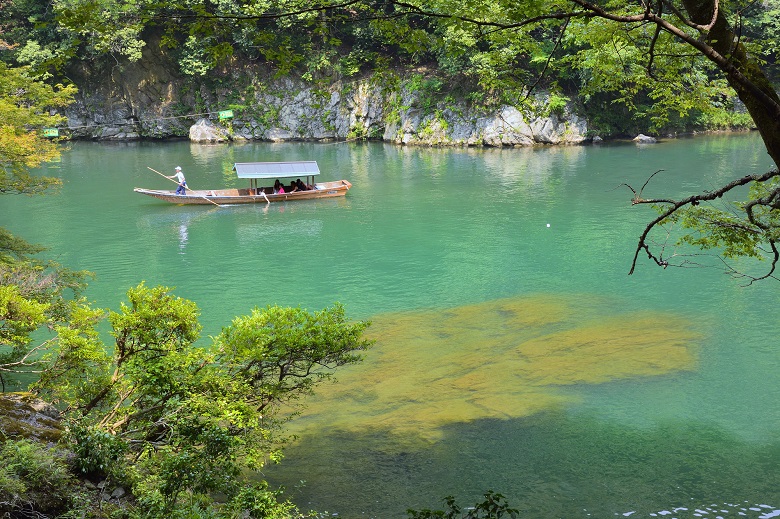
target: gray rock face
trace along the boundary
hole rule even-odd
[[[46,443],[53,443],[57,441],[63,432],[63,427],[60,422],[60,414],[52,405],[39,399],[30,393],[0,393],[0,437],[19,439],[24,438],[33,439]]]
[[[294,140],[346,140],[356,138],[376,138],[397,144],[439,146],[530,146],[538,144],[579,144],[586,140],[587,122],[573,113],[542,115],[527,114],[512,106],[504,106],[492,113],[485,113],[483,108],[464,105],[446,106],[426,113],[419,107],[420,103],[409,92],[387,94],[365,82],[355,85],[347,92],[337,89],[325,95],[287,80],[283,85],[286,90],[277,91],[276,95],[265,94],[255,100],[255,106],[262,114],[244,120],[238,119],[232,121],[233,132],[228,139],[252,139],[276,142]],[[402,109],[391,108],[393,97],[401,99]],[[275,114],[275,118],[263,117],[268,112]],[[192,126],[189,138],[197,133]]]
[[[222,127],[217,126],[208,119],[203,118],[189,128],[189,140],[196,143],[215,143],[226,142],[230,139],[226,130]]]
[[[77,101],[67,109],[68,131],[74,139],[129,140],[144,138],[167,138],[188,136],[192,142],[205,143],[256,140],[277,142],[294,140],[323,141],[371,138],[399,144],[435,146],[475,146],[508,147],[544,144],[577,144],[586,140],[587,123],[570,108],[551,114],[545,96],[538,96],[531,108],[507,105],[492,110],[463,102],[422,98],[422,93],[403,88],[403,80],[384,85],[376,78],[334,84],[327,88],[288,78],[277,79],[248,71],[224,81],[221,90],[212,91],[202,86],[196,88],[174,74],[175,68],[166,64],[166,56],[149,45],[144,49],[145,59],[136,64],[127,64],[111,78],[103,78],[85,69],[81,74]],[[232,120],[219,121],[216,114],[237,100],[243,105]],[[231,87],[233,82],[251,85],[244,90]]]
[[[639,134],[632,140],[635,142],[639,144],[653,144],[657,142],[657,139],[651,136],[647,136],[643,134]]]

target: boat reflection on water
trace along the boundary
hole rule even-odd
[[[188,240],[188,223],[182,222],[179,227],[179,243],[180,253],[184,253]]]
[[[280,236],[286,239],[295,239],[315,237],[321,235],[324,225],[321,220],[311,219],[280,222],[264,222],[260,224],[254,223],[237,225],[235,232],[238,243],[242,245],[249,245],[261,243],[267,244],[273,241],[278,242]]]

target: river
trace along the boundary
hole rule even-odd
[[[756,133],[673,140],[646,147],[632,144],[528,149],[438,149],[399,147],[375,143],[198,145],[187,142],[111,144],[79,142],[41,172],[63,178],[61,193],[30,198],[5,196],[0,200],[1,225],[30,241],[48,246],[60,264],[96,272],[86,296],[98,306],[117,309],[127,289],[142,281],[169,286],[201,307],[205,342],[236,316],[272,303],[316,310],[340,301],[351,318],[372,320],[369,334],[378,341],[361,365],[347,369],[310,401],[309,410],[290,425],[298,437],[279,466],[269,466],[264,475],[275,485],[285,485],[298,506],[347,517],[404,518],[406,508],[440,508],[444,496],[453,494],[461,505],[474,504],[487,489],[501,493],[528,518],[645,517],[775,517],[780,506],[780,360],[777,283],[772,281],[746,286],[715,268],[658,268],[641,259],[636,274],[627,275],[639,232],[655,213],[647,206],[630,206],[631,193],[622,183],[639,187],[657,170],[644,195],[671,196],[707,190],[733,177],[767,170],[771,163]],[[133,193],[133,186],[164,189],[174,186],[147,168],[170,174],[181,165],[191,187],[202,190],[237,184],[230,167],[237,161],[318,160],[323,180],[348,179],[354,186],[345,198],[255,206],[173,206]]]

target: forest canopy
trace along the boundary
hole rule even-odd
[[[198,78],[216,73],[237,62],[255,62],[272,68],[278,75],[295,74],[307,79],[327,81],[399,69],[425,69],[439,81],[424,86],[454,98],[467,97],[482,104],[521,103],[540,88],[551,93],[551,105],[561,105],[576,97],[593,118],[591,126],[606,135],[642,128],[660,131],[690,127],[710,128],[749,124],[734,111],[736,99],[714,65],[694,49],[681,47],[675,35],[657,33],[650,22],[640,20],[627,26],[596,16],[577,6],[536,1],[453,2],[433,0],[423,2],[373,1],[251,1],[123,2],[112,0],[58,0],[50,4],[16,0],[0,12],[0,25],[11,50],[3,54],[8,61],[26,65],[42,76],[64,74],[73,62],[85,59],[140,60],[144,47],[154,40],[173,53],[182,75]],[[780,6],[773,0],[763,3],[746,2],[730,6],[740,19],[740,37],[765,65],[771,76],[775,74],[777,17]],[[614,14],[638,11],[637,7],[605,4]],[[627,117],[636,122],[631,128],[622,123]]]

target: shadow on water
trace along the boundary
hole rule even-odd
[[[306,484],[294,493],[294,499],[302,508],[337,513],[343,517],[404,517],[406,508],[441,508],[442,503],[429,501],[443,487],[464,506],[478,502],[483,492],[489,489],[502,493],[524,518],[621,517],[774,517],[780,514],[772,504],[780,503],[780,442],[757,444],[744,442],[716,427],[701,423],[664,423],[650,429],[637,429],[588,417],[553,411],[513,420],[486,419],[444,427],[442,440],[422,449],[384,449],[398,440],[394,435],[372,431],[309,436],[288,450],[284,464],[266,471],[272,482],[280,482],[293,473],[306,478]]]

